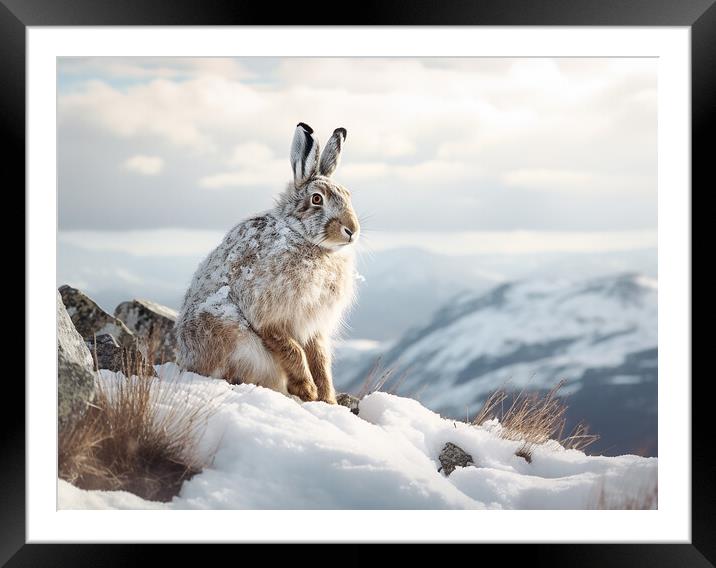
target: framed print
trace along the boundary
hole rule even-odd
[[[27,324],[25,417],[6,418],[3,512],[2,560],[10,565],[95,564],[104,543],[524,543],[523,554],[575,565],[712,565],[713,459],[708,447],[707,395],[691,373],[691,186],[704,183],[713,110],[716,9],[709,0],[655,6],[651,3],[529,2],[400,6],[385,2],[349,21],[288,21],[257,6],[178,3],[174,6],[4,0],[0,8],[3,48],[2,124],[11,143],[8,167],[26,189]],[[120,551],[116,563],[134,562],[137,551]]]

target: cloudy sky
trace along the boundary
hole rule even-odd
[[[657,214],[656,148],[657,76],[655,59],[508,58],[414,59],[239,58],[62,58],[58,60],[59,245],[127,253],[135,256],[205,254],[238,220],[269,207],[291,177],[288,151],[295,126],[300,120],[311,125],[323,142],[338,125],[349,130],[342,163],[334,178],[351,189],[356,210],[365,220],[367,242],[377,249],[411,245],[448,253],[622,250],[655,246]]]
[[[287,152],[296,122],[308,122],[324,140],[338,125],[350,132],[337,179],[354,191],[356,207],[371,216],[370,227],[383,231],[626,231],[656,228],[656,65],[653,59],[153,59],[60,59],[59,64],[59,226],[61,230],[124,230],[170,228],[224,230],[253,211],[269,207],[273,197],[291,177]]]

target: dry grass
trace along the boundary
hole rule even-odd
[[[532,462],[532,446],[526,443],[515,452],[515,456],[522,457],[528,463]]]
[[[531,450],[533,446],[545,443],[549,440],[557,440],[564,448],[583,450],[598,439],[598,435],[590,434],[586,425],[579,423],[569,435],[563,436],[566,422],[565,416],[568,406],[557,396],[565,381],[561,381],[546,394],[526,393],[524,389],[515,395],[508,392],[504,387],[495,391],[488,398],[472,422],[475,425],[481,425],[488,420],[495,418],[499,420],[502,427],[500,434],[502,438],[525,442],[516,454],[531,462]]]
[[[605,488],[604,481],[598,487],[596,497],[592,508],[604,510],[656,510],[658,507],[658,486],[657,481],[650,485],[641,487],[634,495],[626,496],[620,494],[616,496],[608,492]]]
[[[59,432],[59,477],[83,489],[126,490],[148,500],[169,501],[178,493],[182,483],[200,471],[205,464],[197,461],[197,444],[206,421],[214,405],[209,404],[199,409],[191,409],[185,404],[176,404],[177,389],[173,388],[172,381],[162,380],[149,373],[138,357],[128,356],[127,363],[136,365],[129,377],[119,375],[116,383],[106,386],[100,381],[93,403],[82,416]]]
[[[382,361],[381,357],[377,358],[364,380],[356,396],[361,399],[370,394],[378,391],[387,392],[391,394],[397,394],[398,390],[406,380],[409,370],[405,370],[399,375],[395,376],[393,368],[383,369],[381,365]]]

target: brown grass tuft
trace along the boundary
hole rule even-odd
[[[525,443],[515,453],[516,456],[521,457],[528,463],[532,463],[532,445]]]
[[[658,484],[655,480],[651,485],[644,485],[637,490],[633,495],[627,496],[620,494],[615,496],[611,494],[606,490],[604,480],[598,485],[596,497],[591,508],[605,510],[656,510],[658,507]]]
[[[565,381],[561,381],[544,395],[533,393],[526,393],[524,389],[515,395],[507,392],[504,387],[493,392],[484,403],[472,423],[479,426],[488,420],[497,418],[502,427],[501,438],[525,442],[517,453],[527,460],[531,462],[531,448],[535,445],[543,444],[549,440],[557,440],[564,448],[583,450],[599,438],[597,434],[589,434],[587,426],[580,422],[568,436],[563,435],[566,422],[565,416],[568,406],[556,395],[562,387]],[[505,411],[505,403],[511,398],[509,406]]]
[[[374,392],[381,391],[395,394],[405,381],[408,375],[409,370],[405,370],[395,378],[393,368],[384,369],[381,367],[382,357],[378,357],[366,376],[356,396],[360,399]]]
[[[102,490],[126,490],[148,500],[169,501],[178,493],[182,483],[200,471],[206,465],[197,460],[197,444],[207,419],[215,405],[208,404],[198,409],[192,409],[173,400],[178,391],[172,387],[172,380],[163,380],[146,372],[146,367],[140,364],[132,371],[141,371],[131,376],[117,375],[117,382],[107,386],[99,381],[94,401],[82,416],[59,432],[59,477],[83,489]],[[127,364],[139,362],[140,358],[127,357]]]

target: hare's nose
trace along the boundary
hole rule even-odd
[[[344,226],[343,229],[344,233],[348,236],[349,239],[349,243],[352,239],[352,235],[353,237],[354,232],[348,228]]]

